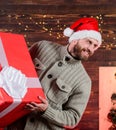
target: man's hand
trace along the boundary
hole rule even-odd
[[[40,104],[33,102],[29,102],[31,103],[26,104],[26,109],[31,110],[29,111],[41,112],[45,112],[48,107],[48,101],[45,99],[39,96],[38,98],[40,99],[42,103],[38,103]]]

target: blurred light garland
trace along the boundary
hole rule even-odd
[[[15,20],[17,24],[18,28],[17,30],[16,30],[12,28],[8,29],[7,28],[3,29],[3,31],[19,33],[23,33],[25,38],[27,38],[27,33],[32,32],[34,32],[34,30],[31,26],[32,24],[37,26],[37,27],[41,28],[42,31],[48,33],[51,37],[55,36],[57,40],[58,39],[64,38],[63,31],[66,27],[67,25],[63,23],[62,22],[59,18],[56,18],[50,15],[44,14],[45,15],[38,14],[40,15],[36,14],[32,14],[28,15],[24,14],[16,14],[10,15],[12,14],[7,14],[8,19],[8,23],[11,23],[13,19],[14,20]],[[102,43],[101,48],[108,50],[110,50],[114,48],[116,48],[116,36],[115,36],[113,31],[106,36],[108,39],[109,37],[112,38],[114,42],[113,43],[109,43],[102,38],[103,40],[103,45]],[[90,16],[92,17],[96,17],[94,18],[98,19],[100,29],[98,30],[102,33],[100,34],[103,34],[102,25],[104,24],[103,17],[101,14],[96,16]],[[54,22],[56,26],[54,27],[50,26],[47,21],[49,20]],[[25,23],[25,19],[28,20],[28,23]],[[55,31],[56,27],[58,31],[57,32]],[[83,16],[86,17],[86,16],[87,15]],[[0,31],[2,30],[1,28]],[[28,42],[29,44],[29,41]]]

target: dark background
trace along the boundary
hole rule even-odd
[[[86,110],[78,126],[79,127],[74,130],[99,130],[99,74],[99,67],[102,66],[115,66],[116,64],[116,11],[116,7],[115,0],[79,0],[0,0],[0,31],[3,32],[7,32],[20,34],[24,35],[28,47],[30,47],[33,43],[43,39],[55,41],[59,43],[60,44],[66,44],[67,38],[63,36],[63,30],[67,27],[68,27],[79,18],[88,16],[97,18],[99,22],[100,31],[102,34],[103,38],[103,42],[100,48],[90,60],[83,63],[92,80],[92,90],[90,99]]]

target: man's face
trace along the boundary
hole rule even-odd
[[[92,38],[86,38],[78,40],[73,40],[70,44],[68,50],[71,55],[77,59],[82,60],[86,60],[91,56],[93,55],[95,51],[99,48],[99,44],[98,41]]]

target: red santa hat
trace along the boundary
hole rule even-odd
[[[64,35],[68,37],[69,37],[69,43],[73,40],[81,39],[86,38],[93,38],[95,39],[99,42],[100,46],[102,42],[102,38],[101,35],[99,31],[98,25],[98,21],[94,18],[82,18],[78,20],[69,27],[71,28],[66,28],[64,31]]]

